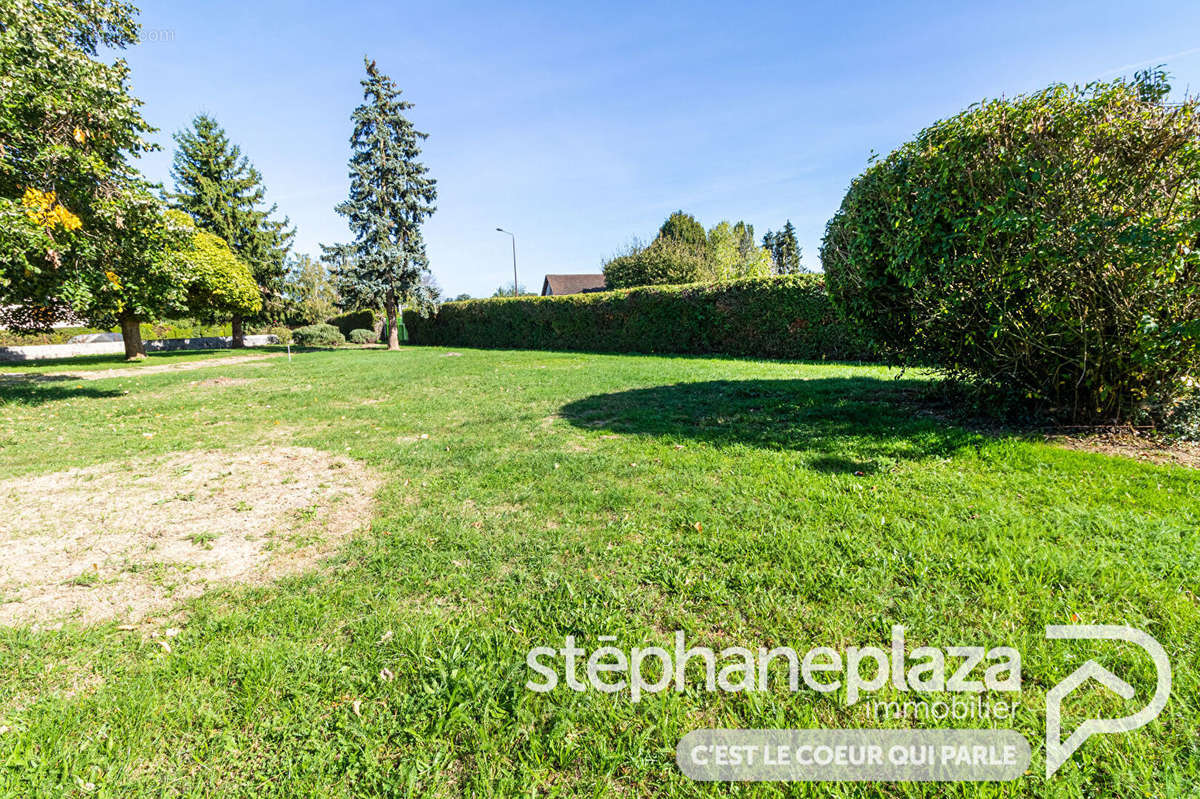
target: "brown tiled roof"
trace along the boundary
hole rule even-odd
[[[545,278],[542,291],[543,295],[552,294],[557,295],[581,293],[595,291],[603,291],[605,287],[605,279],[603,274],[547,274]]]

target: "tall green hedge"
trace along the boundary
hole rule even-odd
[[[414,344],[497,348],[552,349],[619,352],[721,354],[790,359],[860,360],[869,357],[866,349],[835,316],[820,275],[806,274],[676,286],[655,286],[616,291],[545,297],[498,298],[447,303],[427,319],[407,311],[404,318]]]
[[[375,312],[370,309],[360,309],[343,313],[326,320],[326,324],[334,326],[347,338],[353,330],[360,329],[374,330],[376,321]]]

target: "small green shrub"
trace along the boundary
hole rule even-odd
[[[292,332],[293,340],[297,345],[305,347],[331,347],[345,344],[345,338],[337,328],[328,324],[318,324],[298,328]]]
[[[501,348],[550,349],[621,352],[716,353],[767,358],[863,360],[870,354],[833,311],[820,274],[806,274],[678,286],[656,286],[617,291],[557,296],[471,300],[442,305],[436,314],[426,317],[406,311],[404,320],[414,344]]]
[[[1059,85],[1029,96],[985,102],[925,130],[856,179],[826,230],[821,256],[833,298],[841,313],[893,362],[931,366],[1001,404],[1017,401],[1054,416],[1081,421],[1163,419],[1190,376],[1200,375],[1200,107],[1194,99],[1173,107],[1162,104],[1162,85],[1120,81],[1079,88]]]
[[[1163,419],[1161,426],[1162,431],[1171,436],[1194,441],[1200,441],[1200,387],[1195,380],[1186,380],[1184,390],[1171,406],[1166,409],[1162,415]]]
[[[375,330],[376,320],[375,312],[370,309],[360,309],[329,318],[326,323],[335,327],[341,332],[343,336],[349,337],[352,331],[359,329],[366,329]]]
[[[273,335],[277,338],[279,345],[286,345],[292,343],[293,339],[293,333],[291,329],[285,326],[279,325],[275,325],[267,328],[264,332],[269,335]]]
[[[363,329],[355,329],[350,332],[348,339],[351,343],[362,345],[365,344],[375,344],[378,340],[378,336],[373,330]]]

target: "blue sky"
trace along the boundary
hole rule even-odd
[[[127,53],[134,87],[165,151],[144,157],[141,168],[153,180],[168,182],[172,134],[202,110],[216,117],[264,175],[270,197],[297,227],[296,250],[318,253],[318,243],[348,240],[346,225],[331,209],[346,196],[349,114],[361,100],[362,57],[369,54],[405,91],[416,126],[430,134],[424,157],[439,185],[438,211],[425,227],[432,269],[447,294],[489,295],[512,275],[509,239],[493,229],[501,225],[517,233],[521,282],[537,291],[546,272],[597,272],[603,258],[636,236],[649,240],[668,213],[682,207],[709,226],[723,219],[749,221],[759,235],[791,218],[800,234],[805,266],[817,270],[820,237],[851,179],[863,169],[871,151],[887,152],[926,125],[985,97],[1026,92],[1054,82],[1087,82],[1166,61],[1177,93],[1200,87],[1200,3],[1001,3],[728,3],[724,4],[399,2],[173,2],[142,0],[143,42]]]

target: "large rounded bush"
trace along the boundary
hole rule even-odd
[[[831,294],[840,313],[895,363],[932,365],[951,377],[1030,402],[1059,416],[1082,420],[1130,419],[1162,411],[1183,394],[1188,375],[1200,373],[1200,121],[1195,101],[1165,106],[1161,84],[1115,82],[1084,87],[1055,86],[1033,95],[985,102],[927,129],[856,178],[826,231],[821,254]]]
[[[331,347],[345,344],[345,338],[337,328],[331,325],[322,323],[298,328],[292,331],[293,340],[298,346],[307,347]]]
[[[351,331],[347,339],[352,343],[360,345],[377,343],[378,337],[374,330],[360,328]]]

